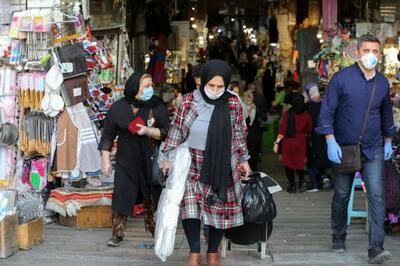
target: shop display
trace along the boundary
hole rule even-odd
[[[8,18],[9,25],[1,24],[0,33],[0,186],[13,189],[18,197],[13,200],[4,191],[0,191],[0,230],[0,240],[2,244],[0,251],[0,257],[6,257],[15,253],[17,247],[28,250],[43,240],[43,225],[45,208],[68,217],[78,217],[81,209],[93,206],[107,208],[111,217],[112,184],[101,182],[101,158],[98,146],[101,123],[113,102],[123,97],[123,86],[119,85],[132,72],[127,55],[127,47],[120,46],[120,40],[128,40],[126,32],[115,31],[92,34],[92,21],[84,21],[79,2],[75,3],[62,3],[51,8],[33,8],[15,12]],[[60,182],[63,187],[51,190],[49,200],[44,200],[48,190]],[[18,223],[18,245],[16,240]],[[55,183],[58,178],[62,181]]]

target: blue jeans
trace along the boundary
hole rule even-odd
[[[369,249],[374,247],[383,248],[384,240],[385,201],[384,197],[383,154],[383,147],[379,146],[376,150],[374,159],[370,160],[363,156],[362,163],[362,168],[361,172],[363,180],[366,185],[368,205],[369,239]],[[334,178],[335,190],[332,203],[331,222],[333,236],[337,238],[346,238],[347,220],[347,211],[354,175],[355,174],[345,174],[334,171]]]

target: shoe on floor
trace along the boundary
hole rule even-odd
[[[117,236],[113,236],[107,243],[108,246],[113,247],[117,247],[119,246],[123,239],[122,238]]]
[[[320,191],[316,188],[312,189],[310,189],[305,192],[311,193]]]
[[[221,265],[220,260],[220,256],[219,252],[214,252],[216,253],[207,253],[207,265],[210,266],[219,266]]]
[[[201,266],[201,253],[190,253],[188,257],[188,259],[185,265],[186,266]]]
[[[287,192],[293,194],[291,193],[296,193],[296,188],[293,186],[291,186],[286,189]]]
[[[300,192],[301,193],[306,191],[307,184],[305,183],[307,182],[302,182],[299,184],[299,188],[298,188]]]
[[[333,237],[332,242],[332,249],[331,247],[332,252],[339,253],[344,253],[345,251],[345,238],[337,238]]]
[[[382,248],[374,248],[370,250],[369,250],[368,254],[369,258],[369,264],[381,264],[388,260],[392,259],[390,258],[392,257],[390,252],[385,250]]]
[[[332,187],[332,183],[330,179],[331,178],[329,178],[325,176],[323,179],[323,188],[326,189],[330,189]]]

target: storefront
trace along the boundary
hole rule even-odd
[[[60,223],[71,226],[86,227],[70,221],[87,207],[103,208],[101,212],[89,212],[89,217],[96,222],[92,226],[111,226],[111,217],[112,179],[104,179],[101,174],[101,159],[98,146],[103,120],[111,104],[123,96],[123,85],[126,79],[132,72],[127,53],[129,40],[125,30],[125,13],[122,2],[116,4],[112,1],[83,1],[83,3],[72,1],[27,1],[26,5],[14,4],[5,5],[1,0],[0,57],[0,105],[2,138],[0,146],[0,219],[2,224],[1,239],[6,245],[1,247],[0,257],[10,256],[18,249],[28,249],[43,240],[43,224],[50,222],[60,215]],[[29,236],[23,232],[30,230]]]

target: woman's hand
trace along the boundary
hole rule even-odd
[[[244,161],[246,162],[241,163],[242,168],[245,174],[243,178],[244,179],[248,179],[246,178],[250,175],[251,169],[249,165],[248,161]]]
[[[279,146],[278,144],[274,144],[273,149],[274,153],[277,154],[278,154]]]
[[[137,134],[142,136],[143,135],[148,135],[150,130],[149,129],[149,128],[145,126],[140,124],[136,124],[140,129],[137,133]]]
[[[165,177],[168,173],[168,172],[170,165],[169,160],[165,160],[163,161],[163,165],[162,172]]]
[[[151,127],[150,128],[140,124],[137,124],[138,127],[140,127],[140,130],[136,133],[141,136],[145,135],[154,139],[159,140],[160,140],[161,134],[161,133],[160,129]]]
[[[109,160],[103,160],[102,163],[102,174],[105,176],[109,176],[107,177],[111,176],[112,172],[112,168],[111,163]]]

